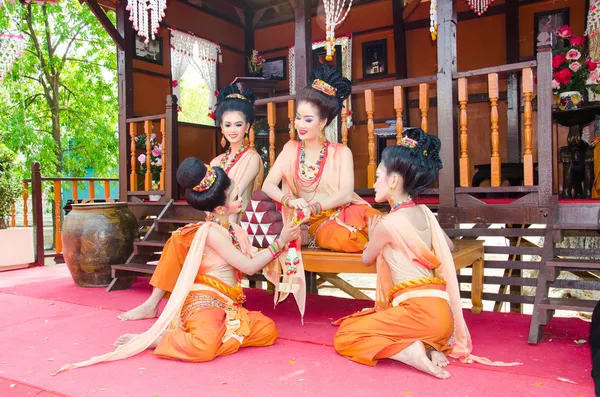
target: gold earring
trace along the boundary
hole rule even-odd
[[[325,127],[324,126],[320,126],[320,131],[322,132],[323,131]]]
[[[248,146],[249,144],[249,138],[248,140],[249,131],[246,131],[245,137],[243,143],[244,146]]]
[[[224,136],[224,132],[222,130],[222,134],[223,134],[220,144],[221,143],[222,148],[225,148],[227,142]]]
[[[225,214],[225,212],[224,211],[220,211],[219,214],[220,216],[224,216]]]
[[[318,142],[321,144],[323,144],[323,143],[325,139],[325,138],[324,134],[320,134],[318,138]]]
[[[395,190],[395,185],[391,185],[390,188],[390,190],[393,190],[391,191]]]

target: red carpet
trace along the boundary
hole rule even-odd
[[[64,267],[59,278],[56,268],[34,268],[0,274],[0,396],[60,396],[175,397],[236,395],[241,396],[425,396],[486,396],[593,396],[593,384],[589,374],[591,368],[588,344],[577,345],[574,340],[587,339],[589,324],[577,319],[554,319],[546,329],[544,341],[536,346],[527,345],[529,317],[524,315],[489,313],[479,315],[465,314],[474,342],[474,354],[486,356],[494,360],[521,361],[523,366],[502,368],[452,362],[449,368],[451,380],[440,381],[398,363],[383,361],[374,368],[353,363],[338,355],[331,346],[335,327],[330,325],[331,320],[371,304],[369,302],[320,296],[308,296],[305,326],[301,326],[295,306],[290,300],[273,309],[272,298],[260,291],[248,291],[249,309],[262,311],[273,318],[278,326],[281,337],[274,347],[244,349],[232,356],[218,358],[210,363],[195,364],[161,360],[148,353],[115,363],[108,363],[64,373],[52,378],[49,374],[63,364],[81,360],[112,350],[110,344],[122,333],[139,332],[148,328],[152,320],[127,323],[115,319],[119,313],[142,302],[150,290],[144,278],[132,290],[107,293],[102,289],[87,289],[75,287]],[[47,273],[49,281],[41,281]]]

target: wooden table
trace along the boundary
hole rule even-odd
[[[343,273],[376,273],[376,266],[364,266],[360,253],[342,253],[318,249],[303,248],[302,254],[304,269],[312,274],[308,282],[309,292],[315,293],[318,285],[328,282],[357,299],[370,299],[368,296],[342,279],[337,275]],[[456,271],[471,266],[472,270],[472,286],[471,290],[472,312],[478,314],[482,311],[483,276],[484,262],[484,250],[483,241],[477,240],[455,240],[454,244],[455,248],[453,255]],[[317,273],[321,279],[316,279]]]

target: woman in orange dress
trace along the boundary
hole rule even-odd
[[[366,266],[377,264],[377,308],[363,311],[339,320],[333,324],[341,325],[334,338],[334,346],[338,353],[362,364],[375,365],[379,359],[390,359],[402,362],[441,379],[451,376],[445,368],[448,354],[466,361],[474,361],[491,365],[517,365],[513,363],[495,362],[471,355],[472,345],[468,329],[464,321],[458,283],[451,251],[451,243],[428,208],[422,205],[416,206],[410,196],[416,196],[435,182],[442,164],[439,157],[440,140],[416,128],[405,131],[400,145],[385,148],[377,173],[377,180],[374,186],[377,202],[390,202],[391,207],[389,215],[373,218],[369,229],[370,241],[361,256]]]
[[[225,153],[218,156],[211,161],[210,165],[221,167],[237,186],[242,201],[243,209],[246,207],[254,191],[261,187],[264,171],[262,161],[259,154],[248,146],[246,137],[255,119],[255,114],[253,105],[255,100],[254,93],[249,89],[245,89],[242,93],[235,84],[223,88],[219,93],[216,114],[216,119],[221,128],[223,136],[222,141],[223,146],[229,142],[229,146]],[[172,292],[193,239],[195,233],[199,226],[193,224],[177,230],[166,243],[150,283],[154,288],[150,297],[141,305],[118,316],[121,321],[130,321],[156,317],[159,303],[167,292]],[[234,214],[230,220],[235,223],[239,222],[239,214]]]
[[[271,198],[284,206],[284,219],[289,219],[292,215],[290,209],[301,210],[305,215],[313,245],[325,249],[344,252],[361,252],[368,240],[368,219],[380,213],[354,193],[354,169],[352,152],[344,145],[327,141],[324,137],[323,130],[340,112],[344,101],[351,93],[351,82],[336,71],[325,64],[311,73],[311,84],[298,92],[296,97],[297,107],[295,126],[300,141],[291,140],[284,147],[265,180],[262,189]],[[282,190],[277,186],[282,182]]]
[[[286,244],[300,235],[299,226],[284,227],[280,237],[272,243],[270,247],[254,255],[247,235],[241,227],[228,221],[229,217],[239,212],[242,206],[237,188],[220,167],[206,166],[197,158],[188,158],[180,166],[177,173],[178,182],[186,188],[185,199],[193,208],[210,213],[205,223],[196,230],[180,276],[165,309],[159,318],[149,330],[139,335],[125,334],[116,341],[117,349],[111,353],[82,362],[63,366],[59,371],[130,357],[152,347],[156,355],[162,358],[193,362],[202,362],[211,360],[218,356],[235,353],[240,347],[273,345],[278,336],[274,322],[259,312],[250,312],[243,307],[245,300],[240,283],[241,273],[254,274],[279,255]]]

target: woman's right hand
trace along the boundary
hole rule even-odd
[[[280,237],[281,240],[284,245],[299,238],[301,233],[300,225],[295,225],[292,223],[284,225],[284,226],[281,232]]]
[[[289,201],[288,206],[295,209],[302,209],[307,207],[310,205],[302,198],[298,198]]]

